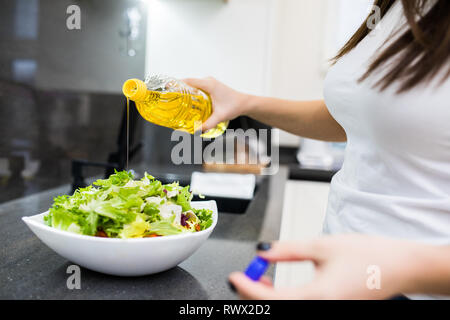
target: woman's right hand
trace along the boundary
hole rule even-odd
[[[243,93],[237,91],[231,88],[211,77],[202,79],[194,78],[183,79],[184,82],[190,86],[200,89],[208,93],[212,99],[213,111],[211,115],[202,125],[202,131],[204,132],[215,127],[220,122],[233,119],[244,114],[247,110],[248,105],[247,101],[249,96]]]
[[[209,77],[202,79],[191,78],[182,80],[187,84],[192,87],[198,88],[208,93],[212,100],[213,113],[202,125],[202,131],[204,132],[213,128],[219,123],[223,121],[230,120],[242,115],[248,116],[267,125],[278,128],[303,137],[319,140],[330,141],[346,141],[346,134],[344,130],[336,120],[330,114],[325,104],[324,100],[308,101],[295,101],[251,95],[239,92],[212,78]]]

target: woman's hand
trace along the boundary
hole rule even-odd
[[[271,262],[286,261],[312,261],[316,267],[314,281],[304,286],[296,288],[275,288],[266,277],[256,283],[240,272],[231,273],[229,279],[243,299],[384,299],[402,293],[414,291],[413,276],[417,273],[421,250],[426,246],[410,242],[359,235],[342,235],[340,236],[329,236],[306,242],[276,242],[272,244],[270,249],[266,251],[258,251],[258,255]]]
[[[233,119],[245,113],[246,111],[248,96],[229,87],[213,78],[209,77],[208,78],[202,79],[189,78],[182,80],[188,85],[202,90],[208,93],[212,99],[213,107],[213,113],[202,125],[202,131],[206,131],[215,127],[220,122]]]

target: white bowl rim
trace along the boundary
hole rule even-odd
[[[156,242],[185,239],[183,238],[199,237],[204,234],[212,232],[216,225],[218,220],[218,214],[216,201],[212,200],[207,201],[192,201],[191,204],[202,203],[207,203],[209,202],[214,204],[213,215],[213,222],[211,226],[205,230],[194,232],[190,232],[174,235],[156,237],[136,238],[128,238],[124,239],[120,238],[113,238],[99,237],[80,234],[54,228],[47,225],[42,222],[36,221],[35,219],[48,213],[48,210],[42,213],[31,216],[23,216],[22,219],[27,225],[32,225],[44,231],[58,234],[62,236],[83,240],[88,240],[98,242],[106,242],[110,243],[114,242],[118,243],[141,242],[147,242],[151,241]]]

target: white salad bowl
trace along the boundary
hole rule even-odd
[[[213,213],[213,223],[208,229],[193,233],[147,238],[124,239],[114,238],[106,238],[83,235],[60,230],[46,225],[43,219],[47,212],[28,217],[22,217],[23,220],[39,239],[58,254],[76,264],[95,271],[107,274],[122,276],[139,276],[152,274],[164,271],[176,266],[193,254],[207,239],[217,225],[218,215],[216,201],[194,201],[190,203],[194,209],[211,209]]]

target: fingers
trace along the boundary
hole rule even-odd
[[[266,276],[262,276],[259,281],[260,282],[265,285],[270,287],[274,287],[273,286],[272,280],[268,277]]]
[[[205,132],[211,129],[216,127],[219,122],[221,122],[221,121],[217,116],[215,113],[211,113],[213,114],[202,124],[202,131]]]
[[[229,277],[229,281],[234,285],[236,289],[238,294],[242,297],[246,299],[271,300],[277,299],[281,299],[280,294],[276,292],[273,286],[267,284],[267,279],[257,282],[250,279],[243,273],[239,272],[233,272]]]
[[[185,78],[187,79],[183,79],[183,82],[192,87],[197,88],[209,93],[210,92],[212,91],[213,87],[214,79],[212,78],[202,78],[204,79],[196,78]]]
[[[270,249],[263,251],[258,251],[258,255],[263,258],[271,262],[282,261],[295,261],[310,260],[314,262],[319,262],[322,260],[324,252],[323,248],[320,244],[321,240],[317,239],[318,240],[314,240],[299,242],[272,242]]]
[[[207,78],[202,78],[204,79],[196,78],[189,78],[183,79],[183,82],[192,87],[197,88],[209,93],[212,92],[215,80],[214,78],[209,77]],[[214,113],[202,124],[201,131],[204,132],[216,127],[216,125],[221,121]]]
[[[277,300],[281,299],[286,300],[290,300],[294,299],[299,300],[305,300],[320,299],[323,297],[321,291],[319,283],[315,281],[309,284],[299,288],[289,288],[275,289],[272,285],[271,281],[266,277],[262,277],[259,281],[254,281],[248,278],[244,273],[238,272],[234,272],[229,277],[229,281],[235,286],[237,293],[241,298],[249,300]]]

